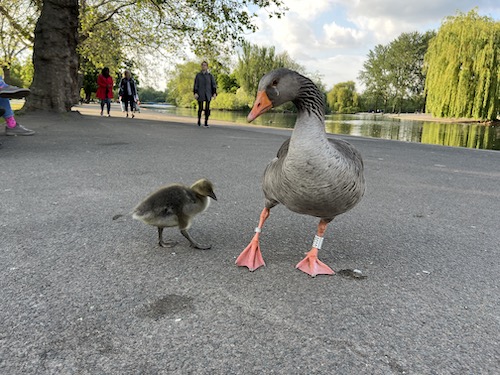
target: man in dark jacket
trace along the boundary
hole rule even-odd
[[[194,82],[194,86],[193,90],[195,99],[198,101],[198,126],[201,126],[201,114],[203,110],[203,103],[205,103],[205,127],[208,127],[208,119],[210,115],[210,103],[211,99],[215,98],[217,94],[216,91],[216,85],[215,80],[212,74],[208,72],[208,64],[205,60],[201,64],[201,72],[197,73]]]

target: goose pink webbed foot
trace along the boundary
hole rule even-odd
[[[318,258],[318,251],[321,247],[323,241],[323,237],[327,227],[330,220],[321,219],[318,225],[317,234],[313,243],[312,249],[307,253],[305,258],[296,265],[296,269],[297,268],[313,277],[320,274],[331,275],[335,273],[329,266],[322,262]]]
[[[256,233],[250,243],[242,252],[237,258],[236,263],[239,266],[246,266],[250,271],[254,271],[260,267],[265,265],[260,249],[259,240],[259,233]]]
[[[262,212],[261,212],[259,224],[255,231],[256,232],[250,243],[241,253],[236,260],[236,265],[248,267],[249,271],[254,271],[260,267],[265,265],[260,249],[259,238],[263,225],[266,220],[269,216],[270,212],[270,208],[264,208]]]
[[[313,247],[307,254],[305,258],[296,265],[296,269],[297,268],[313,277],[317,275],[323,274],[328,275],[333,275],[335,272],[327,265],[319,260],[317,256],[318,252],[318,249]]]

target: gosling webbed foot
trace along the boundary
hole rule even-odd
[[[197,249],[204,250],[206,250],[211,249],[212,245],[205,245],[197,243],[191,243],[191,247],[193,247]]]
[[[162,247],[165,248],[170,248],[175,247],[178,243],[177,241],[169,240],[166,241],[160,240],[158,244]]]

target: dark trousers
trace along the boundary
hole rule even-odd
[[[202,124],[201,123],[201,115],[204,110],[205,113],[205,125],[207,125],[209,116],[210,116],[210,101],[198,101],[198,125]],[[203,108],[203,103],[205,103],[205,108]]]
[[[134,99],[135,98],[131,95],[123,95],[122,97],[122,101],[124,104],[125,111],[128,112],[129,110],[129,103],[130,105],[130,110],[133,111]]]

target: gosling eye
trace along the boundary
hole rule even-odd
[[[272,84],[273,87],[276,87],[278,84],[278,80],[275,79]]]

